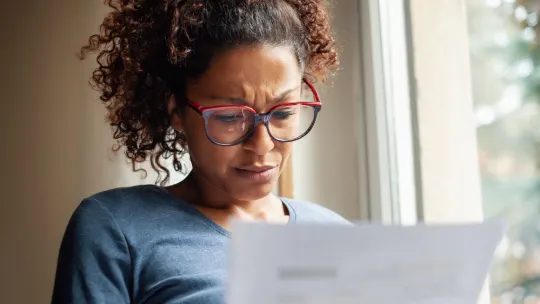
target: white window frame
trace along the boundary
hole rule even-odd
[[[414,156],[413,120],[410,95],[408,48],[406,36],[405,7],[404,1],[374,0],[359,0],[360,7],[362,64],[363,78],[362,89],[364,102],[360,112],[362,133],[366,141],[358,140],[361,153],[360,172],[365,172],[367,177],[367,195],[363,192],[359,197],[364,197],[361,207],[366,220],[398,224],[415,224],[421,215],[421,206],[417,189],[417,161]]]
[[[363,77],[363,106],[358,113],[364,122],[361,127],[367,139],[360,148],[361,168],[368,176],[367,197],[362,205],[366,220],[395,224],[413,224],[417,222],[467,222],[483,220],[481,189],[477,159],[476,134],[471,87],[466,8],[466,0],[358,0],[360,4],[362,65]],[[489,292],[485,287],[479,303],[489,303]],[[436,42],[438,37],[444,37],[445,43]]]
[[[361,40],[363,81],[362,86],[362,106],[358,111],[365,141],[358,140],[361,153],[361,172],[366,172],[368,178],[367,197],[362,206],[366,219],[392,223],[408,224],[418,221],[481,221],[483,217],[479,176],[471,85],[465,0],[443,0],[426,2],[422,0],[359,0],[362,32]],[[441,43],[434,37],[443,37],[447,42]]]

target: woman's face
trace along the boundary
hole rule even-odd
[[[211,142],[206,135],[203,116],[187,106],[182,116],[173,116],[173,124],[177,130],[183,131],[186,136],[189,153],[199,183],[203,183],[204,191],[213,191],[224,199],[226,194],[230,200],[248,201],[262,198],[271,193],[275,186],[281,171],[289,156],[292,148],[292,143],[279,142],[272,139],[263,123],[258,125],[249,139],[241,144],[230,146],[220,146]],[[252,108],[258,113],[267,113],[274,105],[300,101],[302,74],[292,51],[287,47],[246,47],[237,48],[223,53],[214,58],[208,70],[201,77],[187,84],[187,94],[188,100],[203,107],[225,105],[244,105]],[[214,125],[212,132],[229,136],[224,116],[217,118],[223,123]]]

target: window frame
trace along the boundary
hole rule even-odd
[[[361,27],[361,58],[363,111],[357,111],[365,139],[359,141],[360,172],[365,172],[367,187],[367,195],[362,195],[361,208],[367,216],[364,220],[376,221],[395,224],[415,224],[421,216],[422,209],[418,160],[414,156],[418,150],[415,141],[414,132],[416,124],[414,115],[409,78],[411,69],[410,64],[407,25],[406,2],[402,0],[393,1],[385,0],[359,0]]]
[[[466,7],[466,0],[444,0],[434,1],[412,0],[359,0],[361,5],[363,66],[365,115],[359,118],[365,120],[366,127],[367,163],[371,164],[367,173],[369,184],[369,220],[397,224],[460,222],[475,222],[483,220],[481,189],[477,156],[476,131],[471,86]],[[490,303],[487,283],[478,303]],[[446,46],[438,42],[432,37],[445,37]],[[445,147],[458,147],[456,153],[445,152]],[[454,121],[460,121],[463,125],[455,126]]]

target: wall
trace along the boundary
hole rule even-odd
[[[476,137],[471,86],[471,78],[466,9],[466,0],[444,0],[434,1],[410,0],[412,44],[414,55],[414,73],[417,88],[416,104],[418,119],[419,160],[422,180],[422,218],[425,222],[434,223],[457,222],[477,222],[483,219],[482,203],[478,165]],[[487,282],[477,303],[485,304],[490,303]]]
[[[138,176],[128,173],[129,169],[122,160],[109,161],[112,141],[108,128],[104,122],[104,112],[96,98],[96,93],[88,87],[88,76],[94,63],[90,61],[82,63],[75,57],[77,49],[97,26],[100,17],[104,11],[99,1],[37,1],[9,2],[3,5],[1,12],[2,40],[2,105],[1,116],[3,149],[2,154],[2,203],[0,208],[2,243],[0,266],[3,274],[0,287],[2,303],[48,303],[50,295],[58,247],[63,230],[71,213],[83,196],[110,187],[142,182]]]
[[[337,42],[341,55],[341,62],[340,69],[334,78],[330,78],[331,82],[318,86],[324,106],[312,133],[297,143],[295,148],[293,168],[295,192],[295,198],[310,200],[322,204],[351,219],[358,219],[360,215],[360,199],[357,194],[361,175],[358,169],[357,119],[358,115],[355,110],[360,102],[360,41],[359,10],[357,1],[340,1],[334,0],[332,8],[334,19],[334,27],[337,37]]]
[[[436,5],[426,5],[422,0],[413,0],[411,4],[411,12],[414,60],[414,73],[416,77],[418,122],[423,204],[423,217],[425,221],[435,222],[452,221],[477,221],[483,218],[475,123],[471,85],[471,77],[465,0],[439,0]],[[444,37],[439,40],[434,37]]]
[[[154,181],[152,177],[145,181],[131,171],[122,158],[113,156],[109,151],[112,144],[110,131],[104,121],[104,112],[97,98],[97,94],[88,87],[88,78],[93,66],[92,61],[80,62],[74,55],[88,35],[94,32],[105,11],[100,1],[74,1],[70,0],[42,1],[34,0],[21,2],[12,1],[2,5],[0,20],[1,62],[3,71],[0,82],[2,86],[0,121],[4,146],[1,159],[2,177],[1,183],[0,228],[1,237],[0,266],[3,275],[0,281],[2,303],[49,303],[58,248],[63,230],[70,215],[82,197],[107,188]],[[343,54],[341,70],[333,88],[321,90],[325,108],[318,125],[310,136],[297,146],[295,169],[296,196],[325,204],[348,217],[355,218],[358,214],[357,190],[358,174],[355,169],[355,144],[350,135],[353,117],[350,107],[358,95],[357,46],[358,33],[355,1],[339,1],[335,8],[337,29]]]

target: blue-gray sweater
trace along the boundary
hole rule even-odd
[[[72,215],[64,236],[60,250],[52,303],[115,303],[148,303],[165,304],[178,303],[193,304],[198,303],[205,304],[224,303],[227,261],[226,248],[230,233],[187,203],[173,196],[164,188],[151,185],[145,185],[105,191],[84,200]],[[283,198],[282,200],[289,211],[291,224],[301,222],[347,222],[342,217],[316,204]]]

